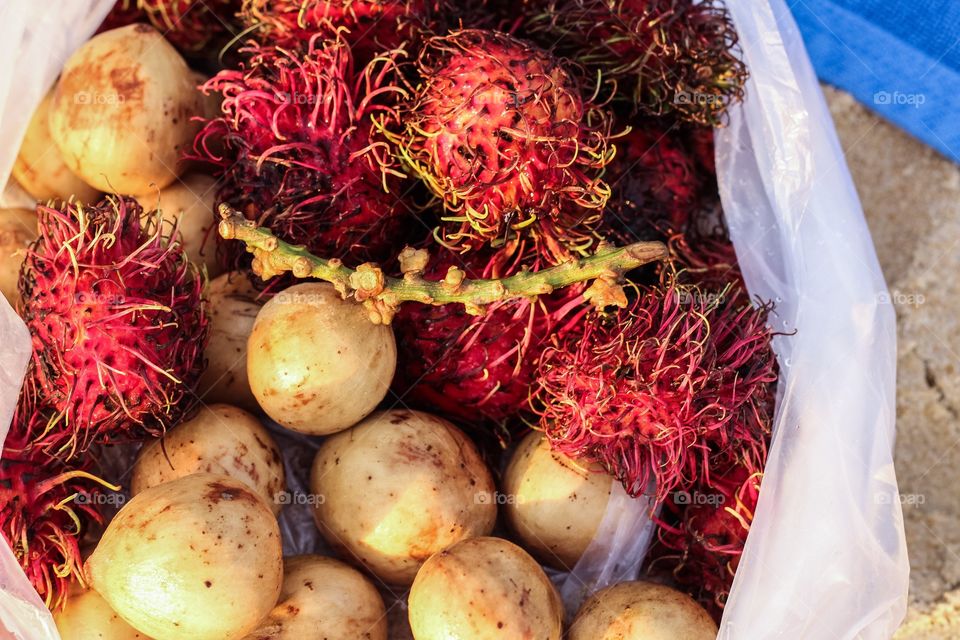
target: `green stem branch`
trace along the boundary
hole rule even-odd
[[[595,255],[571,260],[536,272],[524,271],[503,279],[466,279],[463,271],[452,266],[442,281],[426,280],[421,276],[428,259],[427,251],[405,248],[400,257],[404,277],[400,278],[388,277],[374,263],[365,263],[352,270],[336,259],[324,259],[313,255],[302,246],[292,245],[277,238],[269,229],[258,226],[224,203],[220,208],[221,221],[218,230],[222,238],[241,240],[254,257],[252,267],[255,273],[265,280],[289,271],[299,278],[314,278],[332,283],[344,298],[352,297],[366,306],[373,322],[388,324],[401,303],[411,301],[435,305],[461,303],[472,313],[479,313],[484,305],[513,298],[529,298],[546,294],[575,283],[594,281],[583,296],[599,307],[622,306],[627,302],[619,283],[626,272],[650,262],[664,259],[669,255],[666,246],[659,242],[640,242],[622,247],[600,246]]]

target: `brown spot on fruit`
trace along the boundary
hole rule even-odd
[[[394,425],[398,425],[403,423],[407,421],[412,417],[410,413],[406,411],[398,411],[394,413],[394,416],[390,419],[390,423]]]
[[[110,70],[109,75],[111,83],[118,96],[119,101],[124,103],[128,102],[139,101],[143,100],[144,84],[142,79],[138,76],[136,67],[118,67]]]
[[[248,490],[242,487],[232,486],[219,481],[209,483],[205,497],[210,503],[217,504],[223,500],[228,501],[241,500],[253,503],[258,503],[258,497]]]

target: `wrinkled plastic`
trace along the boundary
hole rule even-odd
[[[730,126],[718,132],[716,146],[721,196],[738,257],[752,295],[777,302],[774,328],[785,334],[774,341],[781,368],[774,436],[757,511],[720,628],[722,640],[795,639],[826,640],[890,638],[906,611],[908,566],[899,497],[893,466],[895,375],[895,319],[873,246],[823,98],[792,19],[783,0],[747,1],[728,2],[751,75],[744,104],[732,110]],[[0,9],[0,38],[16,56],[0,62],[0,185],[5,181],[29,117],[70,51],[90,35],[112,2],[37,3],[33,0],[7,0]],[[652,533],[644,503],[615,492],[598,534],[570,576],[558,580],[569,606],[597,587],[634,577]],[[22,640],[57,639],[50,617],[18,567],[10,549],[0,543],[0,623]],[[29,346],[24,326],[5,302],[0,300],[0,426],[6,433]],[[318,540],[307,511],[285,508],[282,524],[287,551],[314,551]],[[304,465],[290,457],[299,447],[283,447],[288,469]],[[305,489],[302,478],[289,477],[292,492]]]
[[[896,334],[895,315],[855,190],[826,105],[792,17],[783,1],[729,3],[751,75],[744,104],[733,111],[729,127],[717,133],[717,159],[721,199],[740,264],[751,294],[777,302],[775,329],[794,334],[777,338],[774,345],[781,368],[774,435],[755,517],[721,624],[721,639],[799,638],[833,640],[891,638],[906,612],[909,567],[892,452],[895,433]]]
[[[595,536],[571,571],[554,580],[558,585],[567,615],[571,620],[586,598],[599,590],[617,583],[636,579],[641,565],[656,532],[656,524],[650,516],[652,500],[645,496],[630,498],[619,481],[613,480],[608,504]],[[646,494],[653,495],[652,489]]]

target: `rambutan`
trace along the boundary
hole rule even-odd
[[[745,285],[737,259],[736,252],[725,228],[719,211],[714,211],[707,214],[699,214],[688,228],[681,232],[674,232],[668,235],[667,242],[673,261],[673,266],[679,271],[678,276],[683,282],[694,285],[706,291],[718,292],[731,285],[737,290],[742,291]],[[712,224],[701,218],[714,218]],[[719,209],[719,201],[715,205]]]
[[[416,303],[402,305],[393,322],[399,353],[394,389],[397,395],[414,404],[471,423],[486,421],[499,424],[529,409],[529,400],[539,355],[553,337],[565,335],[583,318],[586,308],[582,296],[583,286],[577,285],[533,300],[517,299],[491,304],[478,315],[471,315],[460,305],[435,306]],[[451,265],[463,269],[469,278],[508,276],[520,270],[515,257],[506,257],[504,251],[487,251],[459,255],[448,251],[433,259],[425,277],[439,281]]]
[[[223,94],[222,115],[206,122],[195,142],[192,159],[212,163],[222,178],[218,198],[286,241],[305,245],[310,251],[326,257],[347,258],[358,262],[382,260],[395,243],[401,219],[410,209],[398,193],[395,176],[381,173],[376,159],[378,143],[371,140],[371,114],[390,109],[392,101],[401,90],[388,84],[395,67],[392,57],[381,57],[356,72],[350,47],[341,40],[323,41],[315,36],[304,53],[251,43],[240,51],[246,61],[239,70],[224,69],[202,86],[204,91]],[[226,260],[231,268],[237,267],[243,251],[239,249]]]
[[[716,170],[714,136],[714,128],[707,126],[689,126],[683,132],[687,148],[704,175],[712,177],[715,183],[716,178]],[[711,186],[716,190],[716,184]]]
[[[261,41],[292,48],[308,44],[317,33],[329,38],[340,35],[353,49],[358,59],[369,60],[374,52],[396,49],[427,27],[433,13],[431,0],[244,0],[241,16],[246,26],[258,28]]]
[[[537,40],[556,47],[558,52],[575,60],[593,74],[600,73],[612,86],[616,95],[628,96],[636,111],[653,116],[676,114],[683,120],[712,125],[721,124],[728,105],[742,98],[747,69],[738,56],[737,34],[726,8],[716,0],[554,0],[549,8],[531,21],[527,29]]]
[[[699,204],[700,191],[704,178],[674,131],[651,123],[638,123],[627,133],[616,140],[617,153],[604,176],[611,186],[612,195],[604,212],[604,233],[619,244],[627,244],[639,240],[660,239],[665,232],[685,230]]]
[[[117,0],[98,29],[98,33],[140,22],[147,22],[146,15],[138,6],[136,0]]]
[[[28,423],[20,424],[15,420],[0,459],[0,531],[29,580],[49,608],[56,609],[63,606],[71,580],[83,582],[82,561],[79,543],[85,531],[93,524],[102,522],[98,500],[100,484],[111,487],[82,468],[67,465],[50,459],[39,449],[32,449],[20,439],[29,428]],[[17,418],[26,421],[46,422],[46,418],[18,413]]]
[[[550,5],[550,0],[478,0],[474,2],[458,6],[456,13],[463,27],[491,29],[510,34],[519,37],[526,38],[525,27],[532,19],[547,10]],[[544,43],[545,48],[550,49],[549,43]]]
[[[716,293],[681,284],[667,275],[660,286],[639,287],[631,304],[608,316],[592,315],[579,331],[568,334],[557,346],[548,346],[539,360],[537,403],[541,426],[554,449],[571,457],[598,462],[634,496],[647,491],[654,480],[656,501],[662,502],[675,490],[710,481],[711,465],[763,460],[769,435],[777,371],[766,320],[768,308],[752,306],[744,293],[732,287]]]
[[[699,485],[692,490],[673,493],[665,503],[656,542],[646,560],[650,573],[669,573],[675,583],[689,591],[718,619],[726,602],[755,513],[763,474],[743,465],[737,465],[727,470],[712,474],[710,485]]]
[[[31,333],[33,355],[23,390],[50,418],[29,433],[31,440],[54,458],[68,458],[87,449],[91,443],[130,439],[144,434],[159,435],[178,420],[202,367],[207,325],[202,298],[203,277],[187,259],[180,245],[165,234],[159,216],[142,220],[142,208],[131,198],[109,196],[96,205],[86,206],[71,202],[55,202],[37,207],[39,237],[27,252],[20,274],[21,314]]]
[[[118,0],[100,28],[104,30],[138,22],[148,22],[164,35],[174,46],[184,53],[194,53],[203,49],[216,40],[230,34],[236,21],[234,17],[240,7],[240,0]]]
[[[468,29],[428,39],[417,61],[420,83],[413,99],[400,108],[397,130],[387,132],[407,168],[424,182],[447,210],[440,236],[447,245],[462,248],[476,248],[524,233],[536,238],[544,254],[558,261],[594,242],[589,228],[596,222],[610,194],[600,175],[613,154],[610,138],[611,119],[604,110],[583,96],[579,85],[556,57],[528,42],[496,31]]]

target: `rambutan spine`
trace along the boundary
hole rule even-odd
[[[553,448],[566,455],[597,462],[618,479],[631,495],[643,494],[654,481],[656,502],[664,502],[673,491],[709,481],[712,467],[748,459],[759,469],[766,453],[777,371],[765,318],[770,308],[752,306],[745,294],[731,287],[716,293],[680,283],[668,275],[660,286],[638,287],[630,305],[606,317],[598,315],[588,318],[581,333],[571,333],[559,345],[548,347],[540,358],[536,403],[541,425]]]
[[[163,34],[173,45],[186,54],[196,53],[205,48],[216,40],[229,34],[235,23],[234,16],[240,7],[240,0],[117,0],[101,29],[108,29],[138,22],[147,22]]]
[[[71,202],[55,202],[37,207],[40,236],[27,252],[20,274],[21,314],[31,333],[33,354],[22,392],[47,419],[30,423],[29,439],[53,458],[68,459],[86,450],[91,444],[162,434],[187,408],[191,390],[202,369],[207,326],[202,297],[203,276],[186,257],[179,242],[164,234],[160,215],[144,219],[141,207],[131,198],[109,196],[91,207]]]
[[[398,396],[406,401],[455,418],[462,423],[493,423],[509,431],[508,422],[529,410],[529,398],[539,356],[549,340],[562,337],[584,317],[589,306],[583,296],[584,284],[570,286],[554,293],[533,298],[518,298],[492,303],[478,315],[471,315],[458,305],[435,306],[416,303],[402,306],[393,322],[400,354],[394,388]],[[461,255],[448,252],[431,261],[426,278],[440,280],[451,264],[459,265],[470,277],[498,277],[519,272],[527,262],[522,255],[504,256],[504,251],[487,251]]]
[[[0,460],[0,531],[30,582],[49,608],[55,610],[65,605],[71,581],[84,582],[79,541],[89,526],[103,522],[98,497],[102,488],[117,492],[119,488],[91,474],[84,466],[68,465],[51,459],[39,449],[31,446],[24,438],[32,422],[42,422],[47,419],[20,402]]]
[[[203,91],[223,94],[222,115],[206,122],[196,139],[191,159],[213,164],[223,183],[217,199],[242,211],[247,218],[272,229],[281,239],[306,245],[309,250],[356,262],[383,259],[397,237],[401,218],[410,214],[410,206],[400,194],[396,177],[380,171],[378,159],[383,153],[384,144],[372,131],[371,117],[378,112],[392,113],[394,102],[405,94],[402,87],[392,84],[400,51],[387,52],[356,71],[350,46],[341,39],[326,40],[314,35],[304,52],[250,43],[240,51],[245,60],[240,69],[224,69],[202,86]],[[243,253],[227,256],[228,267],[237,268]]]
[[[728,107],[742,99],[747,70],[739,55],[737,34],[727,9],[718,0],[552,0],[542,12],[527,23],[527,32],[539,41],[556,46],[558,52],[575,60],[593,75],[599,73],[607,82],[613,95],[620,100],[625,96],[636,111],[651,116],[675,115],[683,120],[712,126],[724,124]]]
[[[679,586],[690,591],[718,620],[725,605],[756,512],[763,473],[743,463],[714,473],[709,485],[698,485],[689,492],[680,492],[670,496],[658,521],[657,540],[646,562],[649,573],[667,573]]]
[[[430,20],[435,11],[429,0],[244,0],[240,14],[244,24],[257,30],[260,40],[288,48],[299,48],[307,46],[311,39],[318,34],[326,38],[339,36],[349,44],[360,60],[368,60],[380,52],[398,48],[424,30],[429,28]]]
[[[700,206],[701,189],[705,178],[675,132],[675,127],[666,127],[650,122],[635,122],[628,132],[616,139],[617,155],[605,171],[605,178],[611,185],[612,195],[604,212],[603,230],[606,236],[619,243],[633,242],[639,239],[660,239],[665,235],[686,230],[695,212]]]
[[[451,248],[474,248],[499,244],[514,235],[527,234],[537,239],[543,253],[557,263],[574,253],[585,253],[597,238],[592,231],[611,192],[600,175],[613,156],[611,120],[606,111],[582,93],[579,85],[557,57],[528,42],[497,31],[466,29],[427,39],[416,64],[420,82],[413,98],[399,107],[397,119],[380,119],[381,127],[408,171],[424,182],[446,209],[437,239]]]

